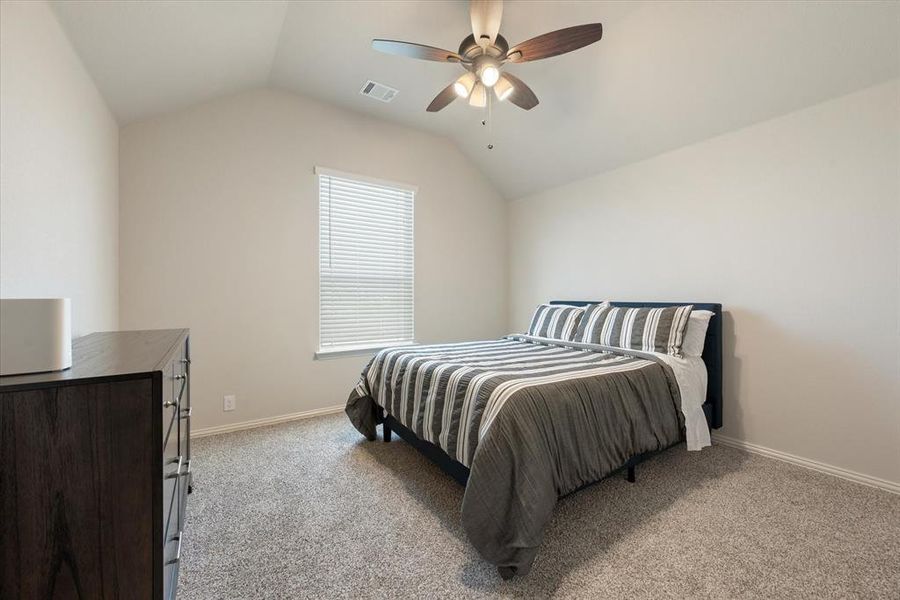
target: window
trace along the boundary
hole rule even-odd
[[[319,355],[412,343],[414,338],[413,207],[415,188],[317,168],[319,189]]]

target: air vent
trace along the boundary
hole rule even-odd
[[[361,94],[386,103],[391,101],[399,92],[395,89],[374,81],[368,80],[365,85],[361,88],[360,93]]]

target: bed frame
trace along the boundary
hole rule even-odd
[[[722,366],[722,305],[715,303],[667,302],[627,302],[613,301],[609,303],[615,307],[665,307],[692,304],[695,310],[708,310],[714,313],[707,330],[702,357],[708,373],[707,396],[703,408],[708,423],[711,429],[719,429],[722,425],[723,389]],[[383,427],[383,438],[385,442],[390,442],[392,432],[396,432],[402,439],[414,447],[461,484],[465,486],[469,476],[469,469],[461,463],[452,458],[436,445],[421,439],[413,432],[382,410],[378,418]],[[656,452],[634,456],[609,476],[625,470],[628,482],[635,482],[635,466]],[[584,300],[573,301],[555,300],[551,304],[583,306],[601,302]]]

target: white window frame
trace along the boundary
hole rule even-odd
[[[415,344],[415,203],[418,187],[413,185],[345,172],[320,166],[316,166],[313,171],[316,176],[317,230],[318,310],[317,344],[316,359],[325,359],[368,354],[386,347],[409,345]],[[412,205],[411,209],[412,225],[412,254],[411,258],[413,271],[412,292],[412,314],[411,312],[413,339],[406,341],[386,344],[364,344],[357,346],[328,349],[323,349],[321,345],[322,324],[322,296],[321,241],[322,229],[320,221],[321,213],[320,180],[322,176],[330,176],[387,187],[404,190],[412,192]]]

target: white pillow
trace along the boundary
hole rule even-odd
[[[694,310],[690,314],[683,341],[682,348],[682,352],[684,356],[701,356],[704,348],[705,338],[710,319],[715,314],[711,311],[705,310]]]

